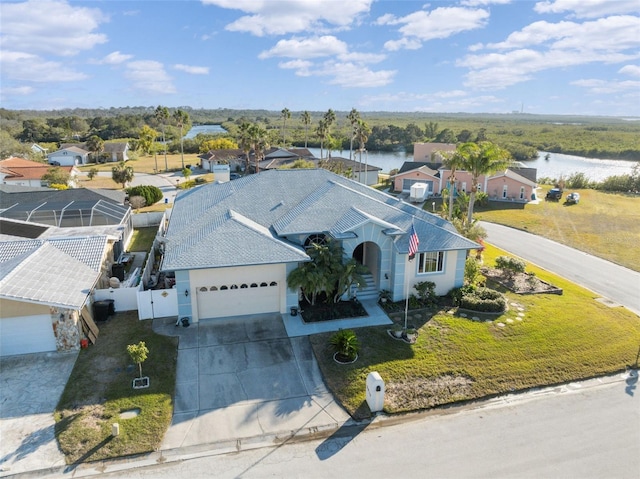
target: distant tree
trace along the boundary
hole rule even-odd
[[[371,132],[371,129],[365,121],[359,118],[356,122],[354,132],[355,139],[357,140],[359,148],[359,163],[360,169],[359,174],[362,170],[361,166],[362,164],[362,154],[365,149],[365,145]],[[365,160],[365,176],[368,166]]]
[[[305,148],[307,148],[308,142],[308,130],[309,126],[311,123],[311,116],[309,112],[305,110],[305,111],[302,112],[301,117],[302,122],[305,128]]]
[[[184,138],[184,134],[183,129],[190,121],[188,113],[180,109],[176,109],[173,114],[173,118],[176,123],[180,129],[180,134],[181,156],[182,167],[184,170],[184,144],[183,142]]]
[[[255,172],[259,174],[259,162],[264,158],[264,154],[265,150],[269,148],[269,138],[268,133],[266,129],[260,125],[256,123],[251,126],[250,131],[251,144],[254,151],[255,165]]]
[[[231,139],[227,138],[220,138],[214,139],[207,140],[201,143],[199,149],[201,153],[205,153],[212,150],[225,149],[236,149],[239,147],[237,143]]]
[[[440,151],[439,153],[443,158],[443,165],[449,169],[450,171],[448,178],[447,193],[448,191],[448,211],[447,218],[450,222],[453,217],[453,202],[456,178],[456,171],[462,167],[462,161],[463,159],[458,149],[454,152],[446,151]]]
[[[425,134],[427,139],[430,140],[435,139],[438,133],[438,123],[436,122],[431,121],[425,125]]]
[[[241,123],[239,127],[238,142],[245,155],[245,171],[248,172],[250,163],[250,154],[252,147],[252,136],[251,132],[252,124],[246,121]]]
[[[455,135],[453,131],[448,128],[446,128],[439,132],[435,139],[435,142],[440,143],[446,143],[455,144],[457,140]]]
[[[320,159],[324,158],[323,151],[324,144],[327,139],[329,135],[329,128],[324,118],[320,120],[316,129],[316,135],[320,141]]]
[[[476,143],[484,141],[487,141],[486,130],[486,128],[481,128],[478,133],[475,140]]]
[[[126,166],[125,162],[120,162],[118,166],[114,166],[112,169],[112,178],[115,183],[121,184],[124,189],[128,182],[132,181],[134,174],[134,169],[130,166]]]
[[[139,135],[138,146],[144,153],[149,154],[154,150],[155,150],[154,146],[158,133],[147,125],[144,125],[140,130]],[[156,165],[156,171],[157,169],[157,163]]]
[[[282,132],[283,142],[283,146],[286,146],[286,121],[291,118],[291,113],[289,109],[288,108],[284,108],[281,112],[281,116],[283,120],[283,128]]]
[[[163,106],[159,105],[156,109],[154,114],[156,119],[160,124],[162,128],[162,134],[164,149],[165,167],[165,171],[169,170],[168,169],[167,153],[166,132],[166,123],[169,117],[169,112],[168,108]]]
[[[350,141],[350,153],[349,158],[351,161],[352,157],[353,147],[353,143],[355,135],[355,128],[357,123],[360,118],[359,112],[353,107],[350,112],[347,116],[351,126]]]
[[[281,167],[281,169],[312,169],[316,168],[316,164],[311,161],[300,158],[287,165]]]
[[[87,140],[86,145],[87,147],[92,154],[94,162],[98,162],[99,157],[100,153],[104,150],[104,140],[97,135],[93,135]]]
[[[186,167],[182,169],[182,174],[187,182],[192,174],[192,170],[190,168],[186,168]]]
[[[48,168],[46,173],[41,177],[41,181],[45,182],[49,184],[49,186],[54,185],[68,185],[71,177],[70,173],[58,166],[53,166],[55,167]]]
[[[97,176],[99,170],[95,167],[91,167],[93,168],[90,168],[87,174],[87,178],[88,177],[90,181],[93,180],[94,177]]]
[[[472,133],[469,129],[464,129],[460,131],[456,137],[458,142],[464,143],[467,142],[471,141]]]

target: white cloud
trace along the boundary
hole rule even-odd
[[[461,5],[474,7],[477,6],[484,6],[494,4],[498,4],[502,5],[511,3],[512,0],[465,0],[461,1]]]
[[[554,14],[568,12],[573,16],[579,18],[596,18],[611,15],[631,13],[636,13],[639,9],[637,0],[547,0],[535,3],[534,10],[538,13],[543,14],[547,13]]]
[[[456,90],[450,91],[440,91],[432,93],[414,93],[402,92],[365,96],[361,101],[362,105],[381,110],[385,109],[403,111],[446,112],[473,111],[491,111],[493,105],[503,104],[504,100],[492,95],[469,95],[466,91]]]
[[[571,82],[571,84],[587,89],[589,93],[598,94],[608,94],[632,92],[638,94],[640,91],[640,81],[626,80],[628,81],[613,81],[597,79],[584,79]]]
[[[618,70],[618,73],[620,73],[635,77],[640,77],[640,65],[627,65]]]
[[[6,87],[2,88],[2,94],[5,95],[28,95],[34,92],[35,91],[33,87],[27,86],[22,86],[18,87]]]
[[[485,27],[489,17],[489,11],[482,9],[476,9],[457,7],[439,7],[431,11],[417,11],[400,18],[389,15],[384,15],[376,20],[377,25],[402,25],[398,30],[402,35],[401,39],[388,41],[384,47],[389,50],[397,50],[402,48],[411,49],[419,48],[420,43],[434,39],[443,39],[464,31]]]
[[[303,39],[293,38],[289,40],[281,40],[273,47],[269,51],[264,51],[259,54],[259,59],[265,59],[271,57],[285,57],[301,59],[305,59],[323,57],[344,54],[348,51],[347,44],[333,36],[322,36],[320,37],[305,38]]]
[[[150,60],[143,60],[126,63],[127,69],[125,77],[131,81],[134,89],[150,93],[157,93],[166,94],[175,93],[176,89],[170,77],[166,72],[162,63]]]
[[[497,89],[532,79],[534,73],[545,70],[575,66],[593,63],[612,63],[632,61],[640,57],[638,50],[640,43],[636,32],[640,29],[640,17],[627,16],[616,16],[580,23],[563,21],[558,23],[536,22],[510,35],[505,41],[486,45],[487,49],[501,50],[500,53],[472,53],[457,61],[457,66],[470,69],[464,85],[479,89]],[[473,52],[478,52],[482,47],[474,44]]]
[[[225,28],[230,31],[247,32],[257,36],[272,35],[280,35],[310,31],[321,31],[327,28],[346,28],[353,23],[358,21],[359,17],[369,11],[373,0],[349,0],[338,3],[334,0],[297,0],[277,1],[255,0],[238,1],[230,0],[201,0],[206,5],[213,5],[223,8],[239,10],[248,14],[227,25]]]
[[[13,80],[39,82],[63,82],[83,80],[87,78],[87,75],[76,71],[62,63],[53,61],[45,61],[37,55],[23,52],[9,51],[2,51],[2,73],[8,78]]]
[[[51,0],[30,0],[22,3],[13,3],[1,2],[0,7],[0,12],[2,16],[2,31],[0,39],[0,45],[4,49],[34,53],[45,53],[61,56],[73,56],[84,50],[88,50],[107,41],[106,35],[94,32],[100,24],[109,20],[99,9],[68,5],[67,1]]]
[[[304,60],[291,60],[293,61],[281,62],[277,65],[283,69],[288,69],[295,70],[295,74],[298,76],[305,77],[311,76],[311,72],[310,70],[313,66],[312,62]]]
[[[105,57],[97,63],[105,64],[109,64],[114,65],[123,63],[133,58],[133,55],[123,54],[118,51],[115,51],[105,56]]]
[[[322,71],[317,72],[318,74],[331,76],[330,84],[339,85],[343,87],[361,87],[368,88],[385,86],[391,83],[397,71],[385,70],[373,71],[362,65],[349,62],[328,62],[322,67]]]
[[[209,75],[209,67],[192,66],[180,64],[176,64],[172,67],[177,70],[196,75]]]

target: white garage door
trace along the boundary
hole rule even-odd
[[[0,319],[0,356],[52,351],[56,351],[56,343],[50,315],[37,315],[32,316],[4,318]]]
[[[238,285],[226,285],[219,287],[197,287],[198,318],[216,318],[273,312],[278,312],[280,308],[280,285],[275,281],[256,283],[242,283]]]

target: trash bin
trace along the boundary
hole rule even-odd
[[[120,263],[114,263],[112,266],[112,272],[111,276],[113,277],[117,277],[121,282],[124,281],[125,275],[125,265]]]

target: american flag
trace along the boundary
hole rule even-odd
[[[419,240],[413,224],[411,226],[411,233],[409,241],[409,249],[408,251],[410,260],[411,258],[412,260],[418,250]]]

